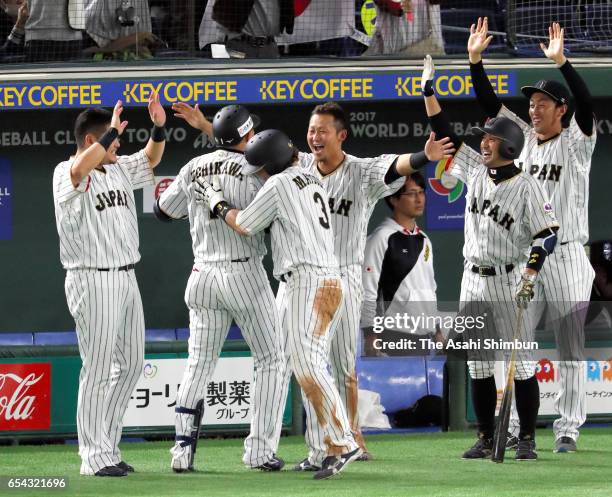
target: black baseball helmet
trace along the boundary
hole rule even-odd
[[[262,168],[271,175],[277,174],[283,171],[292,164],[295,151],[296,150],[290,138],[280,130],[270,129],[259,132],[248,141],[245,152],[245,157],[249,164],[258,170]]]
[[[245,107],[238,105],[232,105],[224,107],[215,114],[212,125],[215,144],[222,147],[229,147],[237,145],[247,134],[250,130],[255,128],[259,125],[260,121],[258,117],[250,113]]]
[[[520,126],[510,119],[505,117],[497,117],[488,120],[483,127],[476,126],[471,128],[472,133],[478,136],[485,134],[489,134],[502,140],[499,151],[501,156],[506,159],[513,160],[518,158],[524,145],[524,135]]]

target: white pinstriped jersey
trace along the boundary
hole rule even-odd
[[[329,197],[329,210],[334,236],[334,249],[340,267],[355,264],[362,265],[366,239],[368,222],[378,200],[395,192],[403,186],[405,178],[401,177],[389,185],[385,184],[384,178],[392,163],[397,159],[398,155],[383,155],[373,158],[360,158],[345,154],[345,160],[333,173],[324,176],[318,171],[316,158],[311,154],[300,153],[300,165],[311,174],[319,178],[326,190]]]
[[[513,264],[517,265],[526,261],[534,235],[549,227],[558,226],[553,209],[546,193],[538,181],[524,171],[496,185],[489,176],[487,167],[483,165],[482,155],[463,143],[453,158],[450,173],[467,185],[463,257],[470,263],[483,266]]]
[[[70,175],[70,171],[74,158],[56,165],[53,178],[53,189],[56,223],[60,241],[60,259],[65,269],[88,268],[116,268],[140,261],[138,224],[133,191],[154,183],[154,176],[144,149],[132,155],[118,157],[117,164],[104,165],[104,171],[94,170],[74,189]]]
[[[264,182],[258,175],[243,175],[242,168],[246,163],[243,153],[220,149],[211,153],[196,157],[183,167],[173,182],[160,196],[159,203],[161,210],[174,219],[189,217],[193,252],[196,263],[227,261],[249,257],[263,256],[266,252],[263,233],[250,237],[241,236],[233,230],[221,219],[211,213],[207,206],[197,202],[194,193],[194,180],[199,177],[204,177],[211,183],[213,174],[218,176],[225,199],[234,207],[242,209],[251,203]]]
[[[274,276],[278,277],[301,266],[310,266],[337,269],[338,265],[333,250],[333,234],[329,211],[327,194],[320,180],[296,165],[268,179],[251,204],[238,214],[236,221],[239,226],[252,234],[258,233],[271,225],[272,250],[274,267]]]
[[[588,221],[589,177],[592,156],[596,141],[596,124],[590,136],[585,135],[572,115],[569,127],[564,129],[559,136],[539,145],[536,134],[532,127],[503,105],[498,115],[510,118],[522,128],[526,138],[525,145],[517,162],[520,167],[535,178],[542,184],[550,199],[560,224],[559,243],[577,241],[582,244],[587,243],[589,238]]]

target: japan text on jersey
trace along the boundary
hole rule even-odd
[[[335,252],[340,266],[355,264],[361,265],[363,261],[368,222],[378,200],[395,192],[404,184],[405,178],[401,177],[387,186],[384,179],[392,163],[397,159],[397,155],[383,155],[373,158],[360,158],[345,154],[345,160],[334,172],[323,176],[318,170],[313,154],[300,153],[300,166],[313,175],[320,179],[328,194],[330,218],[335,236]]]
[[[535,179],[525,172],[521,172],[497,184],[489,177],[488,169],[482,164],[482,156],[464,143],[455,156],[450,173],[462,181],[467,185],[465,222],[465,239],[463,254],[466,261],[479,266],[518,264],[525,262],[534,236],[549,227],[558,226],[553,208],[543,188]]]
[[[498,115],[510,118],[520,126],[525,136],[525,145],[517,162],[520,167],[534,178],[542,185],[549,197],[555,213],[559,221],[560,229],[558,234],[560,243],[575,241],[584,244],[588,242],[588,219],[589,177],[592,156],[597,138],[595,125],[590,136],[583,134],[573,115],[568,128],[563,129],[559,135],[543,142],[539,142],[535,132],[531,126],[503,105]]]

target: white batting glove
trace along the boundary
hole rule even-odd
[[[534,290],[533,290],[536,278],[536,274],[523,274],[520,282],[517,289],[515,297],[518,307],[526,309],[532,300],[534,296]]]
[[[207,205],[212,212],[215,212],[215,207],[220,203],[225,201],[218,177],[214,176],[211,184],[203,177],[196,178],[194,189],[196,201]]]
[[[422,92],[425,96],[429,96],[434,94],[433,89],[433,83],[435,72],[435,66],[432,59],[430,55],[426,55],[424,59],[423,70],[421,80],[421,86]]]

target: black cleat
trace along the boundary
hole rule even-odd
[[[518,448],[519,438],[515,436],[508,432],[507,436],[507,440],[505,449],[508,450],[515,450]]]
[[[524,440],[519,440],[517,449],[516,451],[515,460],[520,461],[533,461],[537,460],[537,456],[535,440],[531,439],[526,439]]]
[[[257,469],[270,472],[275,471],[279,471],[283,468],[285,464],[283,460],[278,457],[274,454],[271,459],[267,461],[261,465],[254,468]]]
[[[104,477],[120,477],[127,476],[127,472],[117,466],[107,466],[95,472],[95,476]]]
[[[308,458],[307,458],[302,461],[294,466],[294,471],[303,471],[314,472],[318,471],[322,468],[318,466],[311,463]]]
[[[320,480],[329,478],[335,476],[345,469],[348,464],[359,457],[362,453],[361,447],[358,447],[350,452],[341,455],[337,457],[335,456],[329,456],[325,458],[322,464],[322,468],[315,473],[314,478],[316,480]]]
[[[123,461],[121,461],[115,465],[117,467],[128,473],[134,473],[134,469],[133,466],[130,465]]]
[[[479,459],[490,458],[492,453],[493,447],[493,438],[479,438],[473,446],[462,454],[462,459]]]

